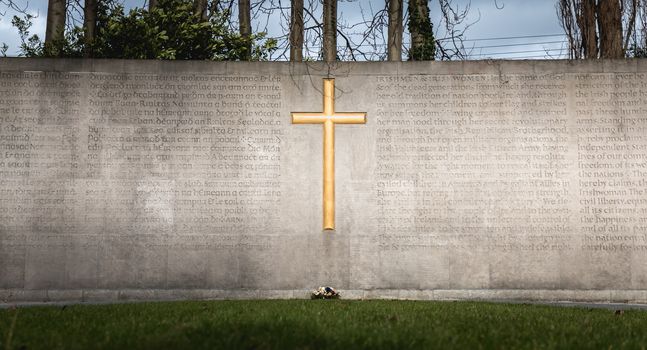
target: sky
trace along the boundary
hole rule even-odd
[[[536,59],[551,58],[565,58],[567,53],[564,33],[560,26],[556,13],[554,0],[496,0],[472,0],[471,5],[470,17],[479,21],[467,30],[466,36],[469,41],[465,41],[465,46],[472,48],[470,59],[505,58],[532,58]]]
[[[474,23],[466,30],[464,43],[468,59],[536,59],[565,58],[566,52],[565,38],[558,22],[555,9],[555,0],[450,0],[457,8],[462,8],[469,4],[470,8],[465,23]],[[0,1],[0,21],[0,45],[4,42],[10,47],[6,55],[13,56],[18,55],[19,38],[16,29],[11,26],[11,19],[15,13],[9,9]],[[371,9],[383,8],[384,0],[339,0],[338,15],[351,22],[361,19],[361,9],[366,13]],[[13,0],[18,4],[28,7],[30,13],[36,16],[30,32],[44,38],[47,0]],[[436,38],[444,38],[443,25],[439,23],[440,12],[437,0],[430,0],[432,22],[435,24]],[[144,5],[145,0],[124,0],[127,7]],[[278,32],[280,28],[274,28]]]

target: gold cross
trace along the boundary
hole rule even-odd
[[[292,124],[323,124],[324,128],[323,161],[323,222],[324,230],[334,230],[335,223],[334,156],[334,124],[366,124],[366,113],[362,112],[339,112],[335,113],[334,106],[334,79],[324,79],[323,98],[323,112],[291,112]]]

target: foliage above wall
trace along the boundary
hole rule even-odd
[[[96,39],[89,44],[85,42],[83,28],[76,26],[66,32],[63,39],[47,45],[36,35],[30,35],[29,30],[33,16],[14,17],[12,23],[18,28],[22,42],[21,54],[28,57],[82,57],[89,49],[93,58],[155,59],[238,60],[247,56],[248,45],[251,40],[251,60],[264,60],[276,48],[276,40],[265,39],[265,33],[257,33],[248,38],[244,38],[237,33],[229,29],[226,23],[229,14],[225,12],[211,12],[206,19],[194,13],[191,3],[180,0],[160,0],[155,8],[150,11],[137,7],[126,14],[122,5],[100,5],[98,9],[96,33]]]

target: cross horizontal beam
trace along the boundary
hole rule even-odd
[[[339,112],[335,113],[331,116],[328,116],[320,112],[292,112],[292,124],[322,124],[329,120],[330,120],[335,124],[366,124],[366,113],[350,112]]]

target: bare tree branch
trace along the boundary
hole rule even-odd
[[[623,51],[627,51],[629,47],[629,43],[631,39],[634,28],[635,30],[636,19],[638,11],[638,0],[625,0],[628,4],[623,3],[623,7],[622,11],[624,16],[628,19],[626,25],[625,36],[623,46]]]
[[[21,14],[27,14],[27,11],[29,7],[29,2],[27,1],[21,1],[22,5],[17,2],[18,1],[12,0],[0,0],[0,5],[3,5],[6,9],[14,11]],[[0,11],[0,16],[4,16],[6,13],[6,11]]]

